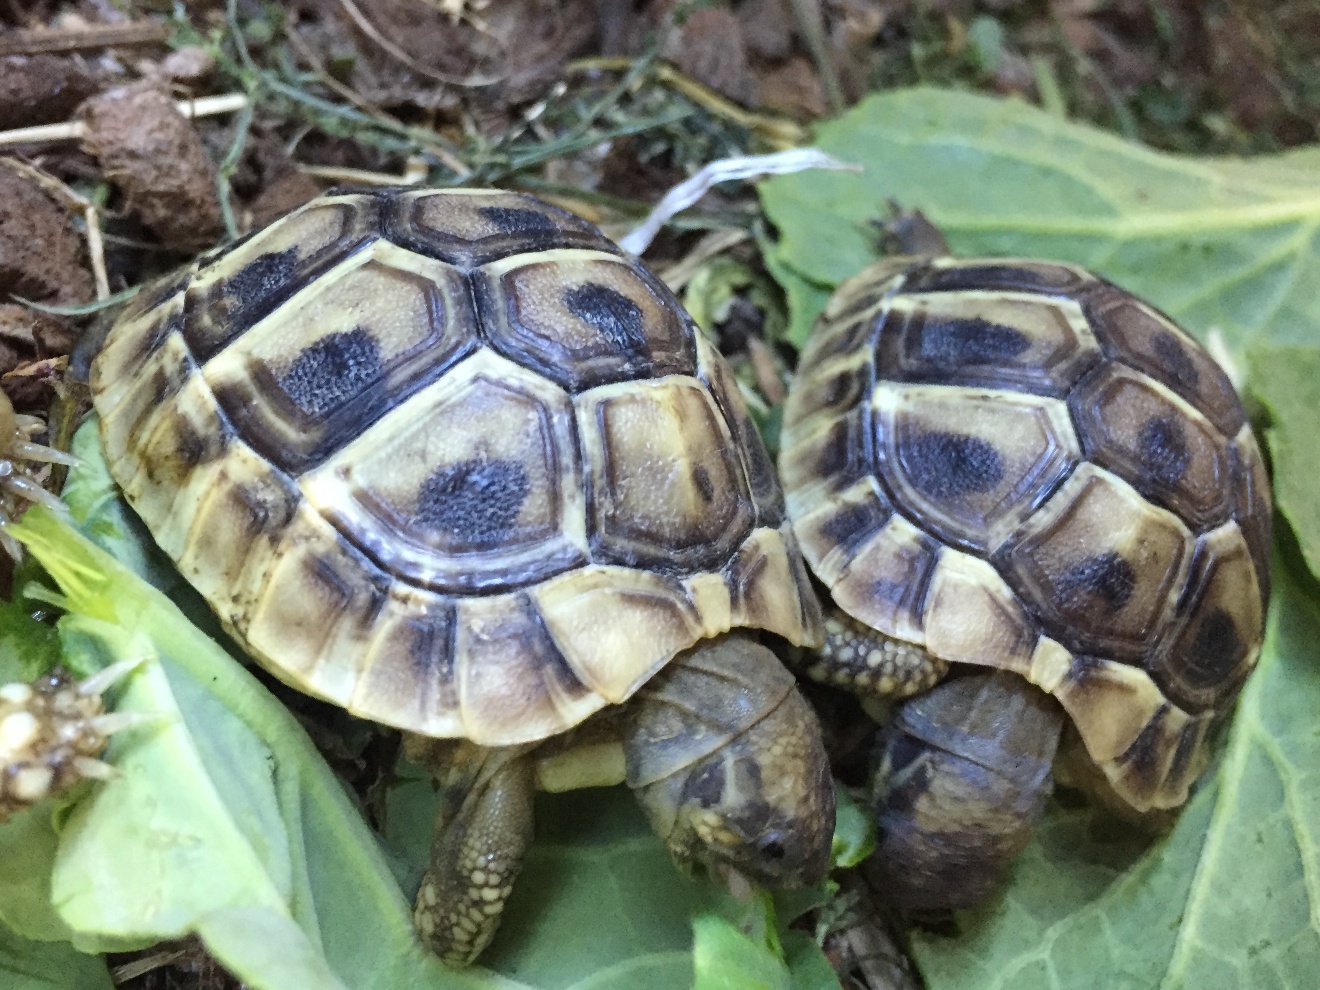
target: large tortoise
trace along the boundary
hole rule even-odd
[[[627,754],[616,762],[674,856],[783,886],[817,881],[827,869],[834,794],[816,721],[788,673],[752,631],[765,630],[798,645],[818,639],[821,617],[786,518],[778,482],[728,367],[661,283],[586,222],[529,196],[488,190],[329,193],[254,236],[204,257],[141,296],[114,326],[91,371],[107,464],[131,505],[237,641],[272,673],[300,690],[407,733],[409,750],[451,785],[417,901],[416,924],[441,956],[467,963],[489,941],[530,837],[537,748],[607,709],[607,733]]]
[[[915,910],[967,906],[994,889],[1042,810],[1062,729],[1073,725],[1082,746],[1065,746],[1070,777],[1113,805],[1137,814],[1179,807],[1207,763],[1208,738],[1257,661],[1268,597],[1271,508],[1268,476],[1241,403],[1224,372],[1203,348],[1163,314],[1112,284],[1071,265],[1019,260],[900,257],[881,261],[839,286],[809,341],[787,403],[780,465],[789,511],[809,565],[834,598],[825,647],[807,671],[818,679],[889,699],[910,695],[888,733],[877,778],[880,844],[874,863],[893,902]],[[977,668],[999,673],[962,677]]]

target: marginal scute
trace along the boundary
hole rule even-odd
[[[358,666],[375,621],[387,598],[389,577],[337,537],[333,529],[304,503],[286,528],[244,633],[247,643],[258,656],[278,661],[273,670],[278,675],[292,675],[300,688],[323,699],[346,707],[353,694]]]
[[[866,478],[831,498],[815,501],[810,509],[799,513],[790,511],[796,518],[795,528],[804,554],[812,569],[827,586],[832,586],[838,579],[843,569],[861,547],[875,537],[888,522],[893,513],[892,505],[874,478]]]
[[[1265,617],[1257,584],[1256,568],[1240,528],[1232,522],[1198,540],[1185,591],[1168,634],[1146,664],[1152,676],[1169,697],[1187,711],[1200,712],[1214,707],[1235,693],[1257,661]]]
[[[1037,635],[1033,624],[1012,591],[994,569],[983,560],[954,550],[946,550],[941,553],[930,582],[924,617],[925,647],[931,653],[945,660],[1006,669],[1025,675],[1030,671]]]
[[[1068,400],[1087,458],[1124,478],[1148,499],[1176,513],[1199,532],[1227,520],[1233,509],[1232,467],[1223,437],[1195,408],[1151,378],[1118,364],[1109,364],[1087,378]]]
[[[462,660],[458,672],[458,690],[464,735],[480,745],[509,745],[541,739],[579,721],[605,704],[605,698],[593,692],[579,679],[553,639],[526,592],[463,599],[458,602],[456,649]]]
[[[747,483],[734,442],[709,393],[694,380],[672,377],[652,381],[606,386],[581,395],[576,401],[579,427],[591,469],[593,542],[602,560],[634,566],[643,565],[668,570],[705,570],[720,566],[751,529],[753,520]]]
[[[1263,612],[1270,598],[1270,551],[1273,536],[1271,484],[1260,449],[1249,424],[1244,426],[1233,442],[1235,506],[1234,516],[1242,530],[1255,567]]]
[[[881,458],[882,472],[897,503],[950,543],[983,552],[992,552],[1072,470],[1080,454],[1065,406],[1057,400],[1020,393],[955,389],[939,386],[896,386],[885,382],[875,391],[875,444]]]
[[[574,392],[612,382],[672,374],[693,375],[696,369],[691,328],[684,322],[679,308],[663,285],[622,259],[597,252],[565,251],[546,261],[539,255],[520,255],[481,269],[478,285],[486,310],[493,346],[509,358],[534,369]]]
[[[872,416],[868,404],[860,403],[845,415],[837,417],[821,417],[805,423],[796,423],[782,434],[779,461],[779,473],[786,492],[805,493],[807,489],[814,489],[812,499],[841,491],[864,479],[871,472]]]
[[[370,644],[364,651],[358,683],[347,707],[361,717],[436,737],[449,737],[463,735],[455,670],[456,604],[446,597],[396,585]]]
[[[241,629],[259,592],[281,536],[302,503],[301,493],[291,479],[274,469],[242,443],[232,444],[210,484],[194,502],[183,502],[194,511],[184,547],[176,559],[181,573],[213,604],[225,624]]]
[[[732,628],[746,626],[765,629],[799,645],[815,642],[819,637],[823,620],[818,602],[800,560],[796,541],[787,523],[780,530],[763,527],[754,531],[723,570],[729,593]]]
[[[663,664],[703,636],[702,622],[685,600],[681,585],[675,580],[626,568],[592,566],[545,581],[533,593],[546,629],[575,675],[609,703],[622,703]]]
[[[1171,611],[1173,600],[1184,581],[1191,555],[1191,535],[1175,515],[1152,505],[1118,477],[1084,462],[1062,488],[1030,518],[997,556],[1000,569],[1050,635],[1077,651],[1137,661]]]
[[[873,539],[862,545],[848,561],[829,590],[836,604],[850,615],[886,635],[920,644],[925,640],[923,621],[930,582],[939,558],[944,551],[938,542],[896,513]]]
[[[779,527],[785,517],[784,500],[772,462],[740,391],[732,370],[702,333],[695,334],[698,362],[697,375],[707,387],[735,439],[736,448],[742,455],[748,486],[757,511],[757,525]]]

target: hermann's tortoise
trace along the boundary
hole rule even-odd
[[[463,963],[488,942],[530,836],[536,747],[607,708],[624,753],[616,762],[674,856],[781,885],[819,881],[827,866],[835,800],[817,725],[785,668],[745,630],[767,630],[797,645],[818,640],[821,617],[787,522],[777,480],[728,368],[662,284],[582,220],[528,196],[492,191],[385,191],[326,195],[256,235],[203,258],[142,296],[117,322],[93,367],[92,384],[108,466],[133,507],[238,642],[275,675],[303,691],[409,733],[410,751],[458,788],[451,789],[417,901],[416,923],[439,954]]]
[[[1060,730],[1070,721],[1082,745],[1069,747],[1071,773],[1112,804],[1139,812],[1178,807],[1207,763],[1207,735],[1228,710],[1258,658],[1268,595],[1271,504],[1265,467],[1234,387],[1206,351],[1162,314],[1108,282],[1070,265],[1010,260],[907,259],[884,260],[840,286],[811,337],[787,405],[780,465],[790,515],[809,564],[838,607],[827,619],[827,643],[808,671],[820,680],[883,696],[921,695],[903,705],[887,737],[877,781],[881,842],[874,861],[896,903],[917,909],[966,905],[990,891],[1025,839],[1048,793]],[[999,673],[967,677],[978,666]]]

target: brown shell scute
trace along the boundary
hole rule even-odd
[[[426,734],[502,744],[541,739],[629,696],[673,656],[698,640],[741,626],[766,629],[801,644],[818,638],[821,617],[784,516],[782,494],[731,375],[664,286],[583,221],[528,196],[503,192],[390,190],[325,196],[248,240],[203,258],[117,324],[93,368],[93,387],[109,468],[158,540],[252,654],[294,686],[368,717]]]
[[[1269,591],[1270,484],[1240,401],[1224,373],[1200,345],[1157,310],[1075,266],[1009,259],[889,260],[842,284],[809,342],[786,411],[780,462],[789,512],[810,566],[845,611],[883,633],[924,647],[943,659],[1013,669],[1056,696],[1070,713],[1092,756],[1136,808],[1177,805],[1204,763],[1209,721],[1228,706],[1258,658]]]

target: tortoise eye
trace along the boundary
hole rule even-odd
[[[776,861],[781,860],[786,856],[787,851],[781,837],[778,833],[772,833],[761,841],[758,848],[760,852],[765,858]]]

